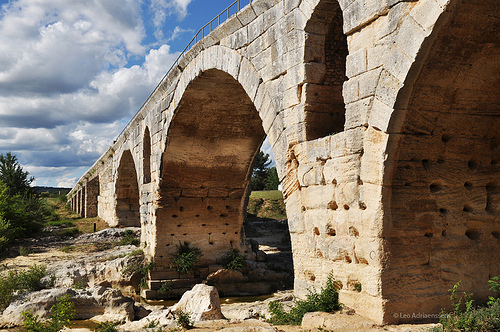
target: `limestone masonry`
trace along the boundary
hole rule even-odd
[[[500,6],[497,0],[255,0],[199,41],[162,81],[117,141],[89,170],[70,193],[72,208],[87,217],[100,216],[112,226],[141,226],[144,251],[158,265],[150,277],[157,280],[168,278],[171,256],[180,240],[198,246],[204,254],[199,265],[208,267],[231,248],[252,254],[242,231],[252,161],[265,137],[269,137],[283,188],[292,243],[296,296],[304,296],[311,287],[321,288],[331,270],[342,283],[341,302],[379,323],[398,323],[435,314],[450,305],[447,290],[460,280],[463,291],[472,292],[478,301],[488,299],[487,279],[500,274]]]

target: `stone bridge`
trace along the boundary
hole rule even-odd
[[[248,251],[243,229],[252,161],[266,136],[270,141],[284,192],[293,252],[295,294],[302,297],[311,286],[322,287],[330,271],[342,283],[341,302],[379,323],[399,323],[419,319],[418,314],[436,314],[449,304],[447,290],[460,279],[463,290],[473,292],[480,302],[488,297],[487,279],[500,274],[500,7],[497,0],[255,0],[195,44],[158,86],[122,134],[80,180],[70,194],[71,206],[85,217],[100,216],[112,226],[141,226],[141,242],[148,257],[157,261],[157,272],[166,271],[177,243],[187,240],[205,253],[200,264],[209,265],[231,248]]]

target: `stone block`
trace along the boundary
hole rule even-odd
[[[344,26],[344,33],[349,34],[363,26],[374,19],[385,14],[388,10],[387,1],[365,0],[355,0],[343,10]]]
[[[346,59],[346,75],[350,78],[365,72],[367,69],[367,52],[366,48],[362,48],[348,55]]]
[[[305,164],[299,165],[298,172],[298,179],[301,186],[305,187],[313,185],[319,185],[324,184],[323,171],[322,163],[317,163],[313,164]]]
[[[302,205],[307,209],[323,209],[327,210],[330,203],[335,200],[334,197],[334,186],[332,184],[328,185],[310,186],[302,189],[301,191]]]
[[[248,25],[251,22],[257,18],[257,16],[252,6],[251,5],[247,5],[236,14],[238,19],[241,23],[244,26]]]
[[[410,16],[422,27],[427,31],[431,31],[435,24],[438,18],[444,11],[446,6],[440,4],[433,0],[424,1],[419,3],[418,5],[414,7],[410,13]]]
[[[375,97],[389,107],[393,107],[396,101],[397,96],[399,92],[403,85],[403,81],[394,76],[389,72],[384,70],[380,76],[379,82],[376,89]]]

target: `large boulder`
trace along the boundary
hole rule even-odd
[[[0,317],[0,326],[5,327],[9,327],[22,325],[24,320],[21,313],[29,311],[38,316],[43,320],[48,319],[50,314],[51,307],[57,303],[57,299],[68,294],[74,304],[75,312],[75,319],[83,320],[88,319],[99,321],[130,321],[134,319],[134,301],[130,298],[123,296],[119,290],[97,286],[86,290],[76,290],[69,288],[57,288],[28,293],[21,295],[6,308]]]
[[[197,284],[189,291],[185,292],[179,302],[171,308],[172,313],[182,311],[190,314],[190,319],[194,322],[206,320],[210,320],[223,319],[224,317],[221,311],[220,300],[218,292],[215,287],[204,284]]]

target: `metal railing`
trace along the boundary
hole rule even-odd
[[[227,7],[218,15],[202,27],[200,28],[187,45],[179,55],[155,88],[124,128],[117,137],[113,143],[115,143],[120,137],[129,127],[138,114],[143,108],[174,68],[177,66],[184,56],[196,43],[202,39],[230,17],[234,14],[240,11],[242,3],[246,5],[251,3],[256,0],[236,0]],[[237,7],[237,10],[235,12],[233,7]],[[230,13],[232,9],[235,13],[231,14]],[[205,34],[205,30],[209,30],[208,33]]]

